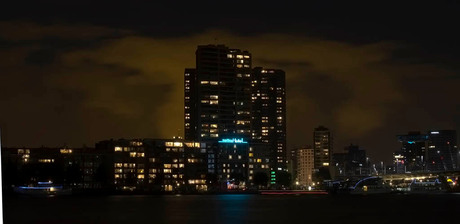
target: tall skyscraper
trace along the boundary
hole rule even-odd
[[[313,136],[314,144],[314,165],[315,169],[325,168],[329,168],[329,166],[331,162],[333,150],[333,139],[331,133],[329,129],[323,126],[320,126],[316,128],[315,127]]]
[[[252,142],[267,143],[270,145],[271,157],[274,166],[272,170],[279,171],[286,170],[286,107],[285,84],[285,75],[284,71],[277,69],[266,69],[259,67],[253,68],[252,79],[252,117],[251,121],[252,131]]]
[[[252,69],[252,55],[247,51],[236,49],[231,49],[223,45],[203,45],[197,47],[196,56],[196,68],[185,69],[184,78],[185,98],[184,111],[185,139],[193,141],[211,141],[218,142],[225,148],[227,142],[236,140],[249,143],[248,153],[247,157],[249,170],[248,179],[252,178],[256,171],[270,171],[271,184],[276,183],[278,171],[286,171],[286,109],[285,86],[285,74],[282,70],[274,69],[264,69],[260,67]],[[216,155],[217,158],[226,158],[234,155]],[[259,161],[265,164],[251,164],[255,161]],[[218,150],[217,154],[227,152],[223,150]]]
[[[185,139],[198,141],[209,140],[217,140],[224,137],[232,138],[236,136],[249,139],[251,132],[250,126],[251,116],[251,53],[237,49],[230,49],[223,45],[204,45],[197,48],[196,55],[196,69],[185,69],[185,112],[184,116],[185,134]]]

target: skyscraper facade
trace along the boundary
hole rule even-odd
[[[333,150],[333,139],[331,133],[329,129],[323,126],[320,126],[316,128],[315,127],[313,136],[314,144],[314,165],[315,169],[325,168],[329,168],[329,166],[331,162]]]
[[[259,67],[253,68],[252,79],[252,116],[251,123],[252,135],[251,137],[253,142],[263,143],[267,143],[270,145],[271,159],[274,163],[273,170],[277,171],[286,170],[286,107],[285,84],[285,75],[284,71],[277,69],[266,69]]]
[[[249,139],[251,132],[250,128],[251,116],[250,106],[251,100],[251,55],[249,52],[236,49],[230,49],[223,45],[205,45],[197,47],[196,56],[196,69],[186,69],[184,74],[185,100],[184,128],[185,132],[185,139],[198,141],[217,140],[223,138],[231,138],[236,136]]]
[[[248,155],[240,158],[247,158],[248,164],[244,167],[255,169],[244,174],[249,180],[258,171],[265,172],[270,171],[270,179],[272,184],[276,183],[277,171],[286,171],[286,110],[285,87],[285,74],[282,70],[274,69],[264,69],[260,67],[252,69],[252,56],[249,52],[238,49],[231,49],[224,45],[200,45],[196,51],[196,68],[185,69],[184,78],[184,121],[185,139],[192,141],[208,141],[221,142],[222,147],[226,146],[225,141],[235,139],[242,142],[246,141],[254,151],[247,150]],[[227,151],[219,149],[216,153],[216,158],[226,158],[230,155],[218,155]],[[268,164],[250,164],[258,160]],[[262,169],[256,171],[256,167]]]

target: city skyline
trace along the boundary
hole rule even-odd
[[[371,10],[355,13],[344,13],[349,9],[353,12],[360,11],[346,5],[332,6],[314,3],[305,13],[287,16],[261,16],[274,9],[285,13],[296,8],[291,6],[276,7],[270,3],[247,5],[258,9],[232,17],[232,10],[226,7],[211,21],[199,15],[202,11],[210,10],[209,6],[191,13],[191,18],[176,12],[169,15],[173,6],[163,5],[164,11],[151,16],[140,4],[129,7],[138,13],[119,16],[125,5],[113,5],[114,11],[101,10],[105,5],[94,5],[90,9],[82,2],[64,10],[56,4],[30,5],[19,12],[14,10],[2,13],[0,28],[2,68],[0,101],[4,106],[0,112],[3,139],[6,146],[24,146],[29,147],[67,145],[77,147],[84,144],[91,145],[102,139],[115,138],[169,138],[183,132],[182,109],[183,68],[194,66],[194,48],[200,44],[221,44],[250,51],[257,60],[252,64],[286,71],[287,109],[287,150],[314,143],[310,136],[313,129],[321,124],[329,128],[335,136],[335,147],[339,149],[351,143],[361,145],[374,160],[390,162],[392,153],[400,147],[395,135],[415,130],[460,130],[459,97],[455,90],[459,82],[455,39],[459,36],[451,29],[455,16],[450,11],[458,9],[458,5],[417,5],[421,10],[409,16],[405,10],[412,9],[412,5],[401,5],[394,9],[391,19],[386,20],[384,15]],[[313,11],[325,8],[331,9],[324,15]],[[155,21],[163,16],[169,19],[159,23]],[[382,9],[393,9],[392,5],[382,5]],[[432,17],[420,12],[433,11]]]

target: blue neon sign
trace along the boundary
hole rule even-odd
[[[238,138],[235,138],[231,139],[223,139],[218,142],[221,143],[249,143],[245,141],[244,142],[243,138],[237,139]]]
[[[415,141],[408,141],[409,144],[415,144]]]

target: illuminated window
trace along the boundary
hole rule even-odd
[[[205,85],[203,84],[209,84],[209,81],[201,81],[201,84]]]
[[[116,146],[114,149],[115,152],[121,152],[122,151],[122,147],[120,147]]]
[[[163,172],[166,173],[171,173],[171,169],[164,169]]]
[[[38,162],[43,163],[54,163],[54,159],[39,159]]]
[[[60,153],[63,154],[68,154],[72,153],[72,149],[60,149]]]
[[[164,164],[164,168],[171,168],[171,164]]]

